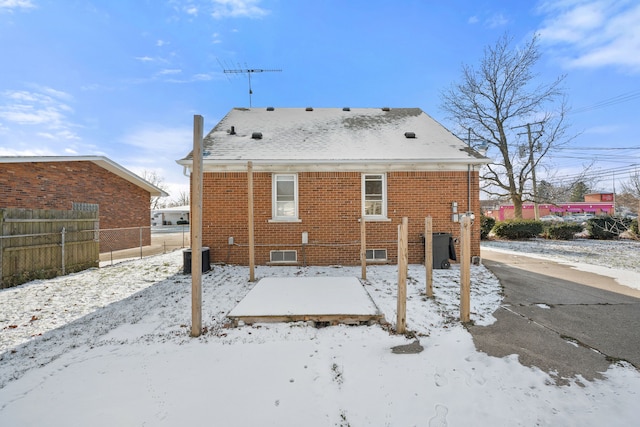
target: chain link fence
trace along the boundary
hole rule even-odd
[[[61,230],[42,233],[24,233],[0,236],[0,288],[7,288],[37,279],[45,279],[80,271],[88,268],[111,264],[118,260],[137,258],[165,253],[190,246],[190,234],[188,225],[168,227],[133,227],[113,229],[102,229],[69,231],[63,226]]]
[[[190,247],[190,232],[189,225],[179,225],[177,226],[139,227],[100,230],[100,257],[101,265],[105,265],[112,264],[116,261],[125,259],[138,258],[170,252],[178,249]],[[122,249],[123,244],[128,248]]]

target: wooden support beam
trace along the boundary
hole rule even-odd
[[[248,229],[249,251],[249,263],[250,275],[249,282],[255,282],[255,249],[254,226],[254,202],[253,179],[253,170],[252,163],[250,160],[247,165],[248,191]]]
[[[466,215],[462,217],[461,226],[461,245],[460,268],[460,318],[461,322],[465,323],[470,321],[470,271],[471,249],[471,218]]]
[[[428,215],[425,219],[425,228],[424,232],[425,242],[425,262],[426,284],[426,297],[433,297],[433,290],[432,286],[433,280],[433,238],[432,217]]]
[[[202,169],[203,161],[202,157],[203,151],[203,117],[199,115],[194,115],[193,143],[191,184],[192,188],[190,214],[192,241],[191,273],[192,277],[192,319],[191,336],[196,337],[200,336],[202,332],[202,202],[203,176]]]
[[[366,222],[364,217],[361,217],[360,221],[361,243],[360,255],[361,259],[361,272],[362,280],[366,280]]]
[[[406,287],[408,260],[408,218],[403,216],[402,222],[398,227],[398,283],[397,306],[397,313],[396,332],[402,334],[406,332],[406,296],[407,292]]]

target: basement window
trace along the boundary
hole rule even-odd
[[[366,252],[366,261],[378,262],[387,261],[387,250],[385,249],[367,249]]]
[[[270,252],[270,263],[288,263],[297,262],[297,250],[274,250]]]

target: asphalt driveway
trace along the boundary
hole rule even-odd
[[[580,272],[568,266],[544,260],[482,249],[483,264],[496,275],[504,289],[504,298],[501,307],[493,314],[498,321],[489,326],[469,326],[477,349],[493,356],[502,357],[512,354],[517,354],[522,365],[537,367],[551,374],[558,384],[565,384],[567,378],[574,378],[579,375],[588,380],[602,377],[601,373],[607,370],[612,362],[626,361],[640,370],[640,292],[617,284],[613,279],[591,273]]]

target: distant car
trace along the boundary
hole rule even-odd
[[[541,217],[540,216],[540,221],[547,222],[559,223],[564,222],[564,219],[561,217],[557,215],[546,215]]]

